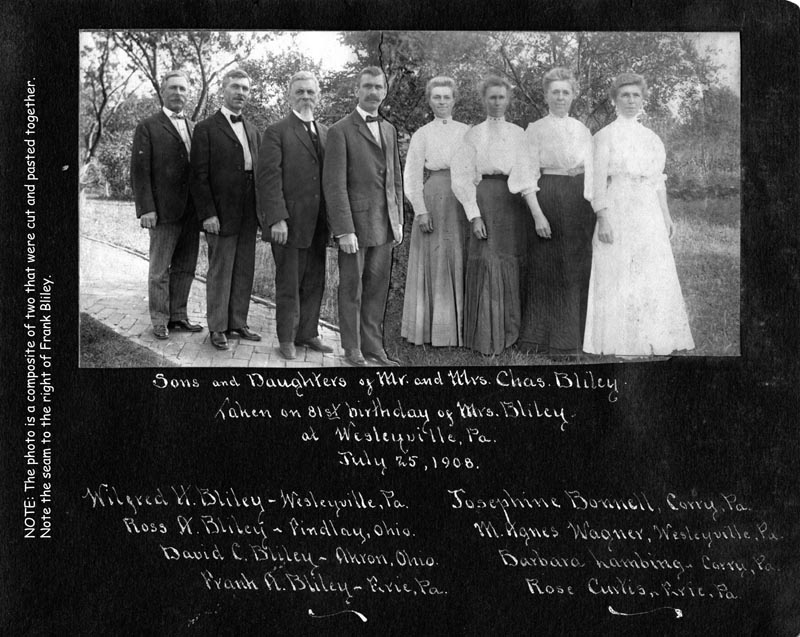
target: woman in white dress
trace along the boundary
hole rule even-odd
[[[521,168],[513,170],[509,183],[510,190],[522,192],[536,224],[529,229],[527,241],[527,277],[522,282],[522,323],[517,348],[557,356],[576,357],[582,350],[592,255],[591,241],[596,219],[590,203],[592,196],[592,138],[590,130],[576,119],[569,117],[570,107],[578,91],[577,80],[568,68],[556,67],[543,77],[543,87],[549,115],[528,125],[525,135],[525,147],[519,158]]]
[[[505,120],[504,116],[511,97],[511,85],[503,78],[489,77],[481,83],[480,91],[487,114],[486,120],[468,131],[452,162],[452,189],[463,206],[471,227],[467,250],[465,283],[464,346],[487,355],[498,354],[515,343],[519,335],[520,319],[520,270],[524,254],[527,225],[533,223],[520,195],[511,193],[508,187],[508,176],[516,162],[516,154],[522,146],[524,132],[520,127]]]
[[[670,244],[674,229],[667,203],[664,169],[666,156],[663,143],[657,135],[637,121],[647,92],[645,80],[639,75],[625,73],[614,79],[610,93],[617,110],[617,119],[594,136],[594,176],[595,192],[592,204],[597,216],[583,350],[590,353],[625,356],[664,355],[679,350],[693,349],[694,345]]]
[[[450,170],[452,156],[469,127],[452,119],[451,115],[456,97],[456,83],[452,78],[440,76],[429,80],[426,89],[427,100],[434,114],[434,120],[418,129],[411,139],[404,171],[404,188],[415,214],[411,235],[401,330],[401,336],[411,343],[419,345],[429,343],[434,346],[463,346],[464,252],[467,228],[463,209],[452,192]]]

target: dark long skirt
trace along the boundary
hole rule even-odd
[[[543,175],[539,182],[538,202],[550,224],[552,239],[543,239],[538,236],[532,223],[528,231],[527,264],[527,277],[523,284],[523,297],[524,301],[519,345],[556,354],[571,354],[580,352],[583,339],[592,256],[592,239],[595,223],[595,216],[590,203],[583,196],[584,180],[582,175],[575,176]]]
[[[520,271],[525,248],[526,226],[531,219],[522,197],[509,193],[506,179],[483,179],[477,187],[477,201],[487,232],[487,240],[479,240],[470,232],[467,250],[467,262],[465,280],[464,346],[487,355],[500,353],[506,348],[514,344],[518,340],[521,315],[520,287]]]

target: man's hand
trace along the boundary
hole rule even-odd
[[[219,234],[220,228],[219,218],[215,215],[204,220],[203,223],[203,230],[211,234]]]
[[[271,242],[279,245],[285,245],[288,239],[288,226],[285,220],[280,220],[270,227]]]
[[[398,225],[397,236],[396,234],[397,237],[394,241],[394,246],[398,246],[402,243],[403,239],[403,227],[402,225]]]
[[[340,236],[338,240],[339,242],[339,248],[344,252],[348,254],[355,254],[359,249],[358,245],[358,241],[357,237],[355,233],[351,233]]]
[[[157,224],[157,213],[154,211],[143,214],[140,218],[140,224],[142,228],[155,228]]]

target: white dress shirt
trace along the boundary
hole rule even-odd
[[[163,106],[162,110],[176,129],[184,143],[188,153],[191,149],[191,141],[185,117],[176,117],[176,112],[173,111]]]
[[[539,190],[538,183],[541,174],[549,169],[577,174],[584,173],[584,198],[588,201],[592,201],[593,191],[592,135],[589,129],[576,119],[567,116],[559,117],[550,114],[528,125],[522,150],[518,156],[519,163],[512,172],[509,181],[509,191],[527,195]]]
[[[370,131],[378,144],[382,147],[381,141],[380,128],[378,122],[368,122],[367,126]],[[368,116],[373,117],[378,117],[378,114],[372,115],[363,110],[360,106],[356,105],[356,110],[365,122]]]
[[[309,117],[302,115],[297,111],[293,109],[292,111],[296,117],[305,123],[311,123],[311,130],[317,135],[317,128],[314,122],[313,114]]]
[[[434,120],[418,129],[412,137],[407,154],[403,180],[405,193],[414,208],[415,216],[428,213],[424,199],[424,187],[423,178],[425,169],[432,171],[450,169],[453,155],[461,143],[464,135],[469,128],[466,124],[449,119],[435,118]]]
[[[231,115],[238,115],[223,105],[220,110],[226,118],[238,138],[243,149],[244,159],[244,171],[250,171],[253,169],[252,162],[252,158],[249,147],[249,144],[244,126],[242,122],[233,123],[230,119]]]
[[[488,117],[484,122],[475,126],[466,133],[459,148],[452,158],[451,171],[452,192],[461,203],[469,220],[481,216],[477,201],[477,187],[484,174],[498,174],[509,175],[517,163],[517,154],[522,147],[524,140],[524,132],[522,128],[501,118]]]

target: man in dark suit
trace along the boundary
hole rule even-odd
[[[144,120],[138,125],[134,134],[131,165],[131,180],[135,201],[136,213],[142,227],[148,229],[150,237],[148,286],[150,315],[156,339],[168,339],[170,329],[181,329],[194,332],[203,330],[200,325],[189,321],[187,313],[187,300],[194,277],[199,247],[199,229],[190,194],[190,167],[189,158],[193,125],[184,115],[183,111],[188,97],[189,83],[185,73],[174,71],[167,74],[162,81],[160,90],[163,106],[158,113]]]
[[[318,323],[325,282],[325,270],[327,227],[321,182],[327,127],[314,120],[314,109],[317,103],[319,87],[314,74],[299,71],[289,80],[288,97],[293,112],[265,130],[260,147],[256,181],[259,194],[258,212],[264,241],[270,241],[276,268],[275,283],[277,335],[281,354],[288,360],[296,359],[296,345],[325,353],[333,352],[332,348],[322,343],[318,334]]]
[[[243,70],[231,70],[223,78],[223,105],[217,113],[196,125],[193,140],[191,158],[193,172],[191,189],[197,211],[207,237],[209,265],[207,277],[207,315],[212,345],[218,349],[228,350],[226,332],[248,340],[258,341],[262,338],[246,325],[254,277],[256,236],[257,232],[256,197],[253,172],[258,160],[259,139],[255,128],[240,115],[250,93],[250,77]]]
[[[383,365],[393,366],[399,364],[387,356],[383,344],[383,323],[391,271],[392,246],[402,242],[402,192],[401,169],[395,128],[378,115],[378,109],[387,92],[385,75],[379,67],[368,67],[360,72],[356,94],[359,103],[355,111],[329,128],[323,176],[323,184],[330,229],[339,242],[339,288],[338,303],[341,337],[346,359],[351,365],[364,366],[366,358]]]

